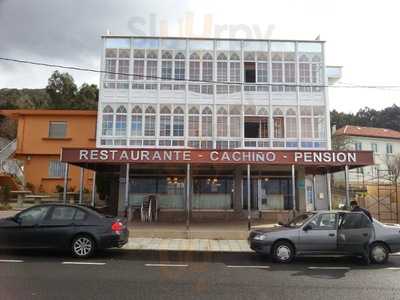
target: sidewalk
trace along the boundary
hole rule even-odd
[[[247,240],[223,240],[201,239],[172,239],[150,238],[129,238],[129,242],[121,249],[126,250],[135,250],[172,251],[188,251],[231,252],[253,252],[248,245]]]

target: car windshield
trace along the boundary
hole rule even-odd
[[[292,220],[283,226],[288,227],[299,227],[303,225],[310,217],[315,215],[315,213],[304,213],[292,219]]]

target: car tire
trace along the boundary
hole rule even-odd
[[[389,257],[389,250],[387,246],[385,244],[381,243],[375,243],[371,245],[369,250],[369,254],[371,262],[377,264],[385,264],[387,261]]]
[[[295,256],[295,250],[291,243],[290,243],[286,241],[279,241],[275,243],[275,244],[272,251],[272,257],[275,262],[280,263],[288,263],[292,262]]]
[[[93,254],[95,250],[95,242],[93,238],[87,235],[77,235],[73,240],[71,246],[72,254],[74,257],[81,258],[87,258],[93,255]]]

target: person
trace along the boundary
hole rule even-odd
[[[373,223],[373,219],[372,216],[368,210],[364,208],[360,207],[357,201],[354,200],[350,202],[351,210],[353,212],[363,212]]]
[[[368,210],[359,206],[357,201],[354,200],[350,202],[351,210],[353,212],[363,212],[373,223],[373,219],[372,216]],[[364,259],[366,265],[369,265],[370,263],[369,250],[368,246],[368,242],[362,246],[362,248],[361,252],[363,253],[362,255]]]

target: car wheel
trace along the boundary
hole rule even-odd
[[[382,243],[376,243],[372,245],[371,245],[369,253],[370,253],[370,258],[371,262],[378,264],[382,264],[386,263],[389,257],[389,250],[386,245],[385,245]]]
[[[289,263],[294,259],[295,253],[294,248],[290,243],[285,241],[280,241],[282,242],[277,242],[274,246],[272,256],[274,261],[280,263]]]
[[[87,258],[91,256],[94,252],[95,248],[95,244],[94,240],[90,236],[84,235],[80,235],[76,237],[75,237],[72,242],[72,252],[73,256],[81,258]]]

